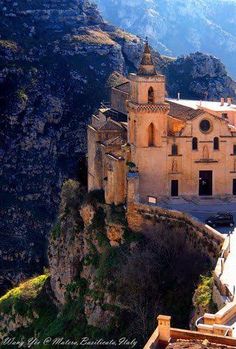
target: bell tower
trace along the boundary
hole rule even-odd
[[[165,76],[158,74],[155,67],[148,42],[146,42],[144,49],[143,55],[137,74],[130,74],[129,77],[131,87],[130,98],[127,104],[128,113],[129,115],[128,124],[129,142],[135,146],[139,147],[160,146],[162,145],[162,136],[166,137],[167,131],[167,114],[169,110],[169,104],[165,102]]]
[[[134,197],[147,201],[149,197],[156,197],[157,193],[163,195],[167,193],[166,181],[165,179],[168,175],[166,163],[167,156],[167,127],[168,121],[169,103],[165,102],[166,87],[165,76],[158,74],[155,67],[148,42],[146,42],[142,58],[137,74],[129,74],[130,86],[130,96],[127,102],[128,120],[128,140],[131,151],[130,155],[131,161],[135,164],[138,171],[136,175],[134,186],[134,178],[127,181],[131,191],[135,193]]]

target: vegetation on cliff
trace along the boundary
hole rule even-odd
[[[95,191],[88,194],[78,182],[70,180],[64,183],[62,190],[60,212],[50,237],[48,254],[50,270],[50,276],[41,276],[21,285],[0,299],[1,335],[10,333],[17,337],[37,335],[42,340],[48,337],[62,336],[78,342],[85,336],[95,339],[102,337],[107,340],[124,336],[130,339],[136,339],[140,348],[156,325],[156,316],[159,312],[172,315],[174,325],[187,328],[192,308],[192,297],[200,275],[212,268],[212,262],[205,248],[201,244],[201,240],[193,230],[188,236],[185,223],[166,221],[151,223],[152,229],[138,233],[131,230],[126,219],[126,212],[123,206],[105,205],[102,191]],[[10,321],[15,325],[9,330],[1,325]],[[150,222],[148,217],[143,220]]]
[[[198,284],[193,297],[193,301],[194,311],[193,316],[191,320],[191,326],[194,330],[196,320],[197,320],[206,313],[212,313],[212,314],[216,313],[218,309],[216,304],[214,302],[213,297],[213,293],[214,281],[213,276],[208,273],[208,274],[200,276],[199,284]]]
[[[34,333],[44,333],[45,329],[53,322],[57,315],[58,311],[52,300],[53,299],[50,295],[49,288],[49,274],[44,274],[22,283],[17,287],[9,291],[3,296],[0,299],[0,339],[3,339],[7,333],[18,338],[26,337],[27,339],[33,336]]]

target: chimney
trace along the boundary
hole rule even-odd
[[[171,318],[170,316],[160,315],[157,318],[158,322],[159,338],[160,341],[168,343],[171,337],[170,332]]]
[[[227,98],[227,105],[230,106],[231,106],[232,102],[232,98]]]
[[[178,92],[177,96],[177,100],[180,100],[180,92]]]
[[[225,101],[223,97],[220,99],[220,105],[223,106],[224,106],[224,103]]]

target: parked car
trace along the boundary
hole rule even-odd
[[[213,227],[220,226],[228,226],[233,227],[234,225],[234,219],[232,214],[225,212],[218,212],[216,215],[212,216],[211,216],[207,219],[206,219],[205,223]]]

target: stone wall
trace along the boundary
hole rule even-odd
[[[116,88],[112,88],[111,97],[111,105],[113,109],[124,114],[127,114],[126,103],[127,98],[128,100],[128,93],[124,91],[122,91]]]
[[[157,225],[166,221],[170,222],[183,223],[185,227],[187,227],[189,231],[195,233],[197,237],[203,241],[202,248],[208,250],[209,255],[214,259],[217,257],[221,250],[222,245],[225,239],[221,234],[212,228],[201,223],[189,216],[184,213],[177,211],[164,209],[160,207],[156,206],[147,205],[139,203],[129,203],[127,210],[127,218],[129,226],[132,230],[137,232],[142,231],[148,233],[153,230],[153,226],[159,226]]]

